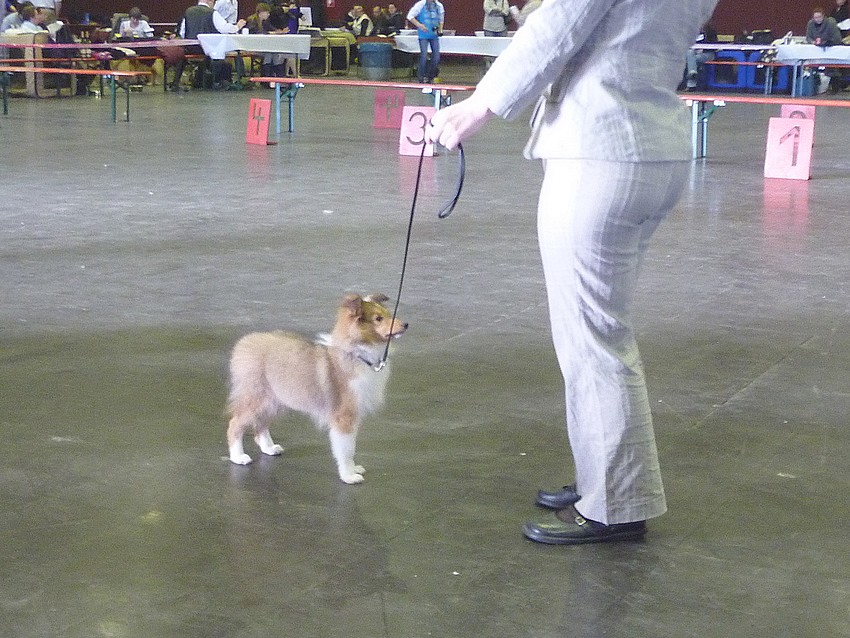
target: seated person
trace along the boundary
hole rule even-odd
[[[287,33],[292,34],[297,34],[300,27],[300,22],[303,15],[298,6],[297,2],[290,0],[286,11],[287,25]]]
[[[18,5],[17,10],[8,13],[0,24],[0,33],[2,33],[9,29],[16,29],[20,28],[23,21],[21,14],[22,9],[27,6],[33,6],[32,2],[27,0]]]
[[[122,18],[115,28],[113,35],[114,39],[119,41],[142,40],[149,40],[153,39],[154,30],[145,19],[138,7],[133,7],[129,12],[127,18]],[[151,62],[136,60],[138,54],[134,49],[116,49],[112,52],[113,60],[120,60],[118,66],[111,66],[119,70],[151,71],[152,75],[145,79],[140,76],[132,82],[139,84],[155,82],[154,76],[164,75],[164,61],[155,60]],[[124,58],[117,54],[122,51],[127,52],[128,57]]]
[[[269,21],[274,32],[284,34],[297,34],[299,26],[299,20],[302,15],[296,2],[288,0],[273,0]]]
[[[18,30],[24,33],[39,33],[44,31],[43,24],[46,15],[32,5],[27,7],[22,8],[20,12],[22,22]]]
[[[398,11],[395,4],[391,3],[387,5],[387,16],[388,22],[387,35],[392,35],[398,33],[405,28],[406,19],[404,14]]]
[[[223,17],[225,21],[231,24],[235,24],[238,19],[238,0],[215,0],[213,9]],[[246,75],[243,55],[237,54],[234,59],[237,76],[240,79]]]
[[[346,29],[350,30],[355,37],[364,37],[370,35],[372,31],[372,24],[361,5],[355,5],[350,14],[352,19],[350,24],[346,24]]]
[[[245,20],[241,19],[234,24],[229,23],[217,12],[213,10],[214,0],[200,0],[197,4],[188,8],[179,24],[178,33],[180,38],[195,40],[199,34],[212,33],[233,34],[239,32],[245,24]],[[230,65],[224,60],[211,60],[211,66],[214,88],[228,88],[231,81]],[[180,83],[186,62],[185,58],[181,58],[176,66],[174,80],[171,85],[171,90],[180,90]],[[203,51],[200,46],[186,48],[186,53],[198,53]],[[196,81],[196,86],[201,86],[200,77]]]
[[[374,6],[372,12],[372,29],[371,34],[372,36],[383,35],[389,35],[389,29],[390,25],[388,16],[380,6]]]
[[[249,16],[246,21],[246,26],[251,34],[261,34],[278,33],[279,31],[273,28],[270,23],[271,9],[271,5],[265,2],[259,2],[255,8],[255,13]]]
[[[813,10],[812,17],[808,22],[806,34],[806,41],[811,44],[824,47],[838,45],[842,44],[842,39],[840,31],[834,18],[826,16],[823,8],[818,7]]]
[[[846,24],[842,25],[845,21],[850,20],[850,4],[848,4],[847,0],[835,0],[835,6],[830,15],[835,20],[841,31],[842,37],[846,37],[850,33],[850,29],[848,29]]]
[[[248,17],[246,24],[250,34],[282,34],[287,32],[285,28],[276,29],[271,20],[272,7],[267,3],[261,2],[256,5],[255,13]],[[265,77],[285,77],[285,58],[283,54],[267,53],[263,55],[261,69],[261,75]]]
[[[56,43],[73,43],[74,41],[70,31],[63,22],[59,20],[54,10],[50,9],[42,9],[42,25],[49,33],[51,40]],[[60,50],[58,57],[65,57],[66,54]],[[72,57],[73,52],[68,52],[68,57]]]
[[[238,19],[238,0],[215,0],[214,6],[214,10],[219,13],[228,23],[235,24]]]
[[[700,86],[705,89],[705,81],[704,77],[705,69],[705,63],[714,59],[716,54],[711,50],[692,48],[686,53],[686,70],[684,82],[684,86],[680,85],[680,89],[693,90]],[[716,44],[718,40],[716,31],[710,24],[706,24],[702,28],[695,42],[695,48],[702,44]]]
[[[274,4],[270,5],[271,11],[268,20],[268,33],[277,34],[298,34],[302,14],[298,7],[297,2],[288,0],[274,0]],[[270,64],[273,72],[267,75],[280,77],[288,75],[293,76],[297,75],[297,63],[296,58],[285,54],[274,54],[270,56],[264,56],[263,65]]]
[[[143,19],[142,13],[138,7],[134,7],[130,10],[128,19],[124,20],[120,23],[118,37],[123,38],[145,38],[149,39],[153,37],[154,31],[147,21]]]

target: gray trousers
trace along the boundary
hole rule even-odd
[[[642,363],[635,338],[630,313],[638,274],[652,234],[676,203],[684,187],[689,169],[688,162],[658,162],[628,163],[582,160],[545,160],[545,175],[538,203],[538,235],[546,283],[553,340],[565,384],[567,432],[575,463],[577,488],[582,497],[576,508],[586,518],[608,524],[629,522],[658,516],[667,511]]]

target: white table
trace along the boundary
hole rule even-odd
[[[505,37],[448,36],[442,36],[440,40],[440,54],[459,54],[498,57],[510,43],[512,38]],[[418,54],[420,52],[419,39],[417,35],[396,35],[395,39],[396,47],[403,52]]]
[[[223,60],[228,52],[237,51],[248,51],[262,53],[272,53],[297,55],[302,60],[310,58],[310,36],[305,34],[200,34],[197,38],[205,54],[213,60]]]
[[[696,50],[727,51],[768,51],[776,48],[772,45],[735,44],[733,43],[697,43],[691,46],[691,49]]]
[[[792,64],[802,62],[808,64],[850,64],[850,46],[840,46],[822,47],[811,44],[782,44],[776,46],[777,54],[777,61]]]
[[[802,79],[803,67],[809,65],[850,64],[850,46],[840,46],[822,47],[811,44],[783,44],[776,47],[777,52],[776,61],[793,66],[793,75],[792,96],[799,95],[799,83]]]

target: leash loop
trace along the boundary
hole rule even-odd
[[[458,143],[457,147],[458,151],[458,182],[456,187],[455,194],[437,213],[439,219],[446,219],[454,210],[460,197],[464,183],[466,163],[464,150],[462,144]]]

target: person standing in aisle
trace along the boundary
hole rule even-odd
[[[439,74],[440,50],[440,43],[439,39],[442,34],[445,15],[444,5],[437,0],[418,0],[407,14],[407,20],[416,27],[420,48],[420,57],[418,67],[418,82],[431,83]],[[431,52],[431,56],[429,61],[428,54],[429,47]]]
[[[485,36],[492,37],[503,37],[507,35],[507,24],[510,18],[510,10],[508,0],[484,0],[483,5],[484,15],[483,28]]]

